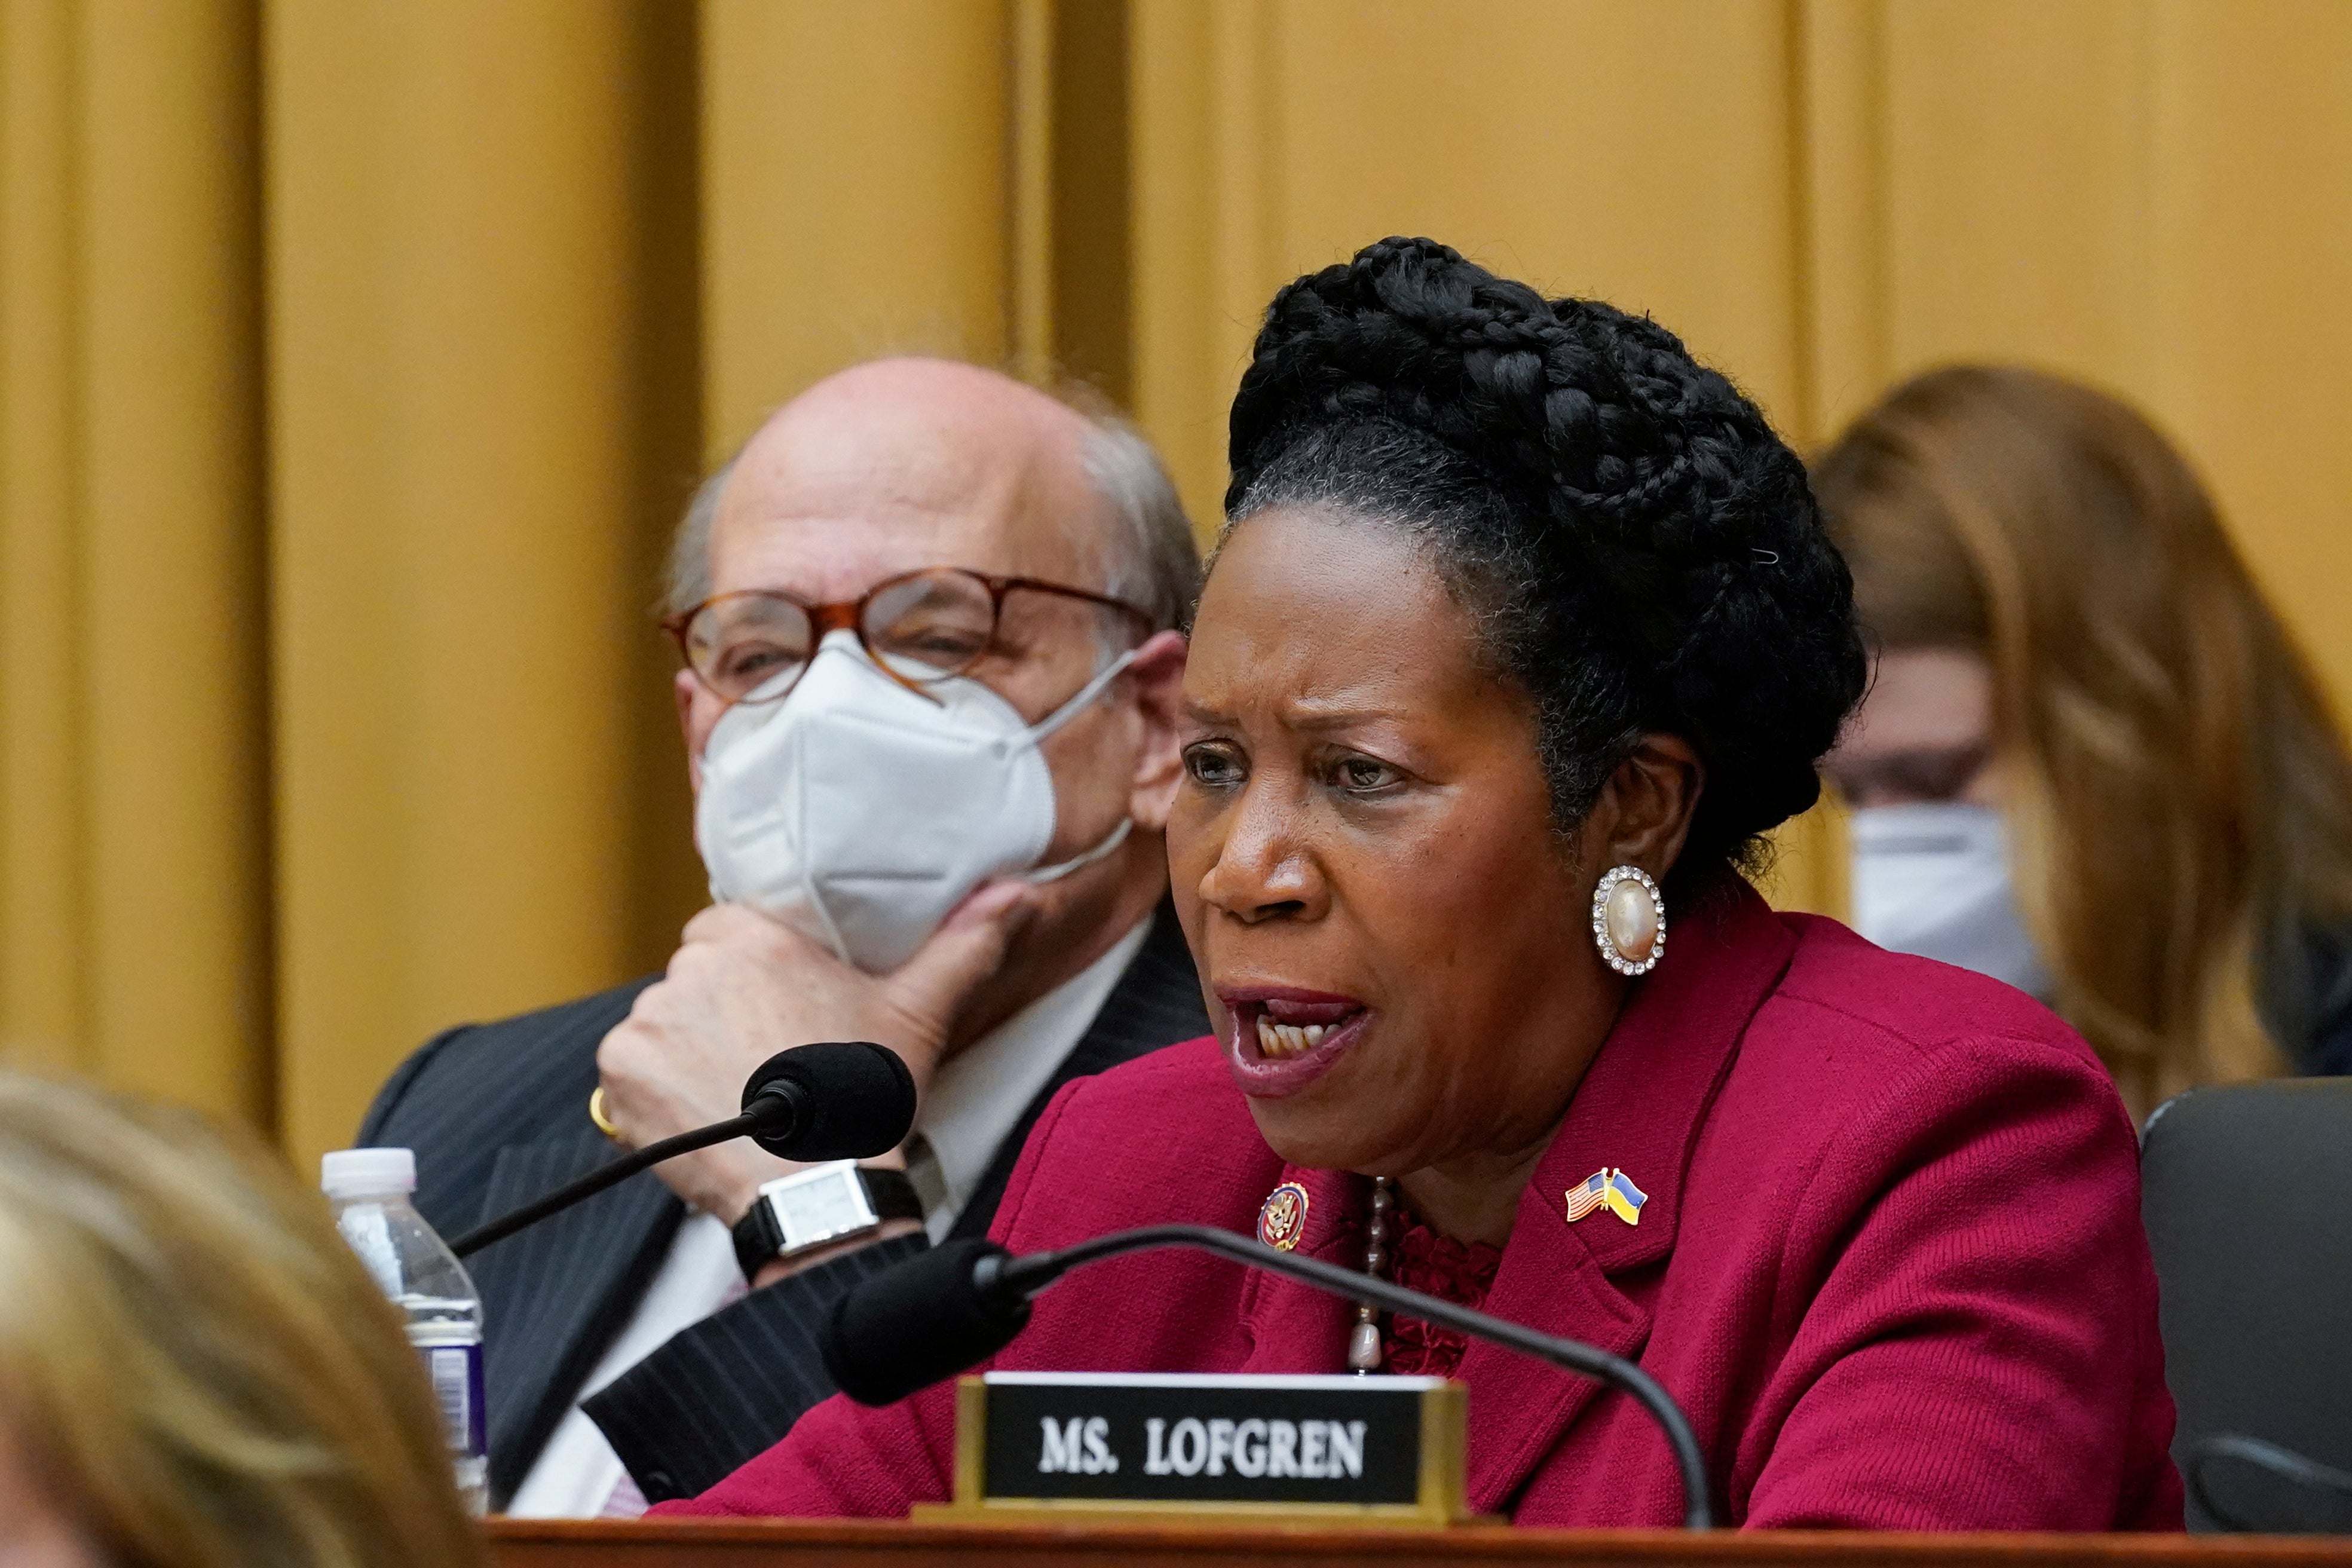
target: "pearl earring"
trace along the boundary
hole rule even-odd
[[[1637,866],[1619,865],[1602,876],[1596,886],[1591,905],[1591,925],[1595,943],[1604,961],[1618,973],[1631,977],[1646,973],[1657,964],[1664,952],[1665,931],[1664,900],[1655,882]]]

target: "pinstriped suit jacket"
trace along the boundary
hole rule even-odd
[[[604,1163],[614,1152],[585,1115],[600,1039],[624,1019],[649,977],[584,999],[500,1022],[454,1027],[422,1047],[387,1081],[362,1125],[361,1144],[412,1147],[418,1156],[417,1207],[444,1236],[453,1236]],[[484,1300],[491,1506],[504,1507],[613,1339],[628,1322],[684,1216],[684,1206],[648,1172],[474,1256],[468,1267]],[[928,1246],[919,1235],[869,1247],[747,1297],[677,1336],[587,1404],[649,1501],[695,1495],[780,1439],[803,1412],[833,1393],[814,1335],[833,1300],[854,1282]],[[1196,974],[1170,904],[1162,903],[1145,942],[1089,1028],[1006,1139],[956,1226],[959,1234],[985,1234],[1032,1123],[1064,1084],[1207,1030]]]

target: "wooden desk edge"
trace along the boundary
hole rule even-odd
[[[1996,1561],[2048,1568],[2115,1568],[2243,1563],[2264,1568],[2352,1568],[2352,1538],[2012,1533],[1928,1534],[1842,1531],[1719,1531],[1699,1536],[1677,1531],[1181,1529],[1076,1522],[1061,1525],[966,1527],[894,1521],[667,1519],[630,1521],[552,1521],[494,1519],[486,1527],[501,1561],[551,1560],[553,1555],[604,1556],[597,1549],[698,1548],[718,1556],[807,1552],[834,1555],[961,1552],[975,1555],[1144,1554],[1151,1557],[1505,1560],[1536,1559],[1598,1564],[1702,1561],[1762,1568],[1781,1564],[1902,1564],[1911,1568],[1943,1568]]]

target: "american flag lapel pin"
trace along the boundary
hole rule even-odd
[[[1566,1194],[1566,1217],[1570,1224],[1600,1209],[1607,1209],[1630,1226],[1638,1225],[1641,1210],[1648,1197],[1621,1169],[1604,1167]]]

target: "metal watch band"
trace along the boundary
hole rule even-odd
[[[864,1229],[828,1236],[800,1247],[787,1248],[783,1225],[776,1212],[774,1195],[765,1187],[730,1232],[737,1258],[747,1282],[754,1281],[759,1272],[773,1260],[864,1234],[892,1219],[923,1219],[923,1207],[913,1184],[902,1170],[857,1167],[851,1173],[863,1190],[876,1222]]]

